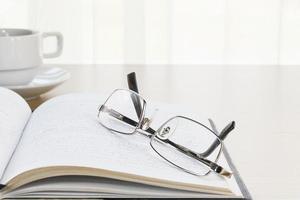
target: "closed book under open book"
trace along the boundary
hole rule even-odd
[[[148,139],[138,134],[132,135],[125,135],[112,133],[99,124],[97,120],[97,107],[105,100],[104,96],[88,93],[70,94],[56,97],[46,102],[32,112],[27,104],[23,99],[13,92],[0,87],[0,181],[2,188],[0,194],[0,198],[118,198],[207,198],[246,199],[251,198],[232,163],[225,148],[218,162],[233,172],[233,176],[229,178],[223,178],[214,173],[201,177],[189,174],[169,164],[162,159],[151,149]],[[171,105],[157,104],[148,110],[160,109],[158,117],[152,122],[153,128],[161,122],[177,114],[187,115],[187,111]],[[210,126],[207,118],[206,123]]]

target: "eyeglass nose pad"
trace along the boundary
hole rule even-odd
[[[178,126],[178,120],[174,119],[172,120],[171,120],[167,123],[158,129],[156,133],[156,136],[163,140],[169,139],[173,134],[176,130]]]
[[[155,109],[152,114],[151,117],[147,118],[144,118],[143,122],[142,123],[142,127],[141,125],[142,129],[143,130],[147,130],[150,126],[155,116],[158,111],[158,109]]]
[[[161,127],[156,133],[156,136],[163,140],[165,140],[169,138],[170,138],[170,137],[173,133],[174,132],[174,128],[170,126],[166,125],[168,126]]]
[[[151,121],[149,118],[144,118],[143,120],[141,129],[144,130],[146,130],[150,127]]]

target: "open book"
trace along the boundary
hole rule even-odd
[[[183,197],[216,198],[242,198],[242,194],[239,188],[234,174],[231,178],[224,178],[212,173],[204,177],[195,176],[182,171],[164,161],[151,149],[148,139],[139,134],[129,135],[124,135],[113,133],[102,127],[97,120],[97,107],[105,101],[105,96],[88,93],[70,94],[56,97],[44,103],[33,112],[22,98],[10,90],[0,88],[0,170],[1,198],[66,197],[114,197],[141,198],[160,197],[179,198]],[[158,108],[160,113],[158,118],[153,122],[153,126],[177,114],[186,115],[185,111],[171,105],[157,104],[148,110]],[[222,155],[218,162],[230,170],[226,158]]]

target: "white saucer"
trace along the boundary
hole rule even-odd
[[[33,80],[29,84],[25,85],[13,86],[4,86],[14,91],[19,94],[24,98],[28,100],[36,98],[61,84],[70,78],[70,73],[67,71],[61,68],[57,67],[40,67],[40,70]]]

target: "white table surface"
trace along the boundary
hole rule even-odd
[[[127,88],[126,74],[132,71],[137,73],[140,92],[149,102],[156,101],[184,104],[198,112],[214,119],[219,126],[223,126],[231,120],[236,120],[236,130],[224,141],[235,164],[254,199],[300,199],[300,67],[296,66],[238,66],[185,65],[63,65],[57,65],[71,71],[72,78],[64,84],[30,103],[34,107],[47,99],[57,95],[72,92],[85,92],[89,91],[109,94],[114,88]]]

